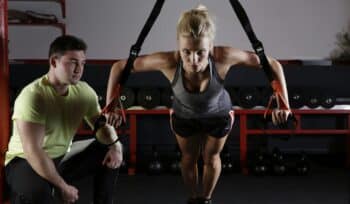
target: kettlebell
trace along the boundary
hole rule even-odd
[[[279,176],[285,175],[287,171],[287,168],[284,160],[284,156],[280,150],[276,147],[273,149],[272,156],[272,166],[273,174]]]
[[[176,145],[174,153],[175,153],[174,156],[174,160],[171,162],[170,167],[171,173],[175,174],[177,175],[181,173],[181,153],[179,147]]]
[[[234,166],[233,164],[232,157],[227,146],[225,146],[222,153],[222,169],[223,173],[232,173],[233,171]]]
[[[308,160],[307,157],[306,153],[303,151],[302,151],[299,156],[298,161],[296,163],[296,171],[297,175],[304,176],[309,174],[310,170],[310,165]]]
[[[152,148],[152,156],[150,161],[148,165],[148,173],[151,175],[157,175],[161,174],[163,169],[163,165],[159,159],[159,155],[157,149],[155,145],[153,145]]]

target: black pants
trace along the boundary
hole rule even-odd
[[[105,166],[102,166],[103,159],[108,149],[104,146],[101,145],[96,142],[93,142],[83,151],[72,157],[68,160],[60,164],[61,158],[54,159],[54,162],[59,173],[65,180],[68,184],[76,182],[88,176],[93,176],[94,202],[96,204],[113,204],[113,192],[119,170],[117,169],[111,169]],[[53,193],[54,186],[37,174],[25,159],[19,158],[14,158],[5,168],[5,173],[6,181],[10,191],[10,196],[11,204],[48,204],[53,203]],[[58,194],[60,189],[55,189]]]

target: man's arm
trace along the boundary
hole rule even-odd
[[[110,168],[113,169],[120,167],[121,164],[123,160],[123,154],[122,145],[120,141],[119,142],[119,137],[114,127],[106,123],[95,126],[97,127],[96,133],[95,131],[97,141],[103,144],[107,145],[112,144],[108,147],[109,149],[103,160],[102,165],[105,165]],[[96,124],[96,119],[95,122]]]
[[[121,142],[118,141],[118,142],[110,146],[109,145],[109,149],[105,156],[103,160],[102,165],[106,165],[108,167],[112,169],[118,168],[121,166],[123,159],[123,150]]]
[[[24,154],[26,159],[36,173],[57,187],[62,190],[62,195],[64,200],[72,202],[76,201],[78,198],[78,191],[74,187],[67,184],[64,180],[58,173],[55,166],[53,161],[42,148],[44,138],[45,134],[45,126],[41,124],[29,122],[17,119],[16,122],[16,127],[20,137],[23,148]]]
[[[114,127],[110,125],[103,121],[99,122],[98,121],[100,115],[96,115],[92,117],[89,117],[91,118],[86,117],[86,120],[92,129],[97,128],[95,131],[95,136],[98,142],[105,145],[111,144],[113,144],[108,147],[108,151],[105,156],[102,162],[102,165],[106,165],[108,167],[112,169],[118,168],[122,164],[123,158],[123,148],[116,131]]]

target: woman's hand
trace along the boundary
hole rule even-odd
[[[291,110],[289,109],[276,109],[272,111],[272,121],[274,125],[282,124],[283,123],[287,122],[288,118],[288,117],[291,113]]]
[[[116,128],[117,128],[121,125],[123,118],[120,114],[120,113],[115,111],[113,112],[109,112],[105,114],[105,116],[107,120],[107,124],[108,124]]]

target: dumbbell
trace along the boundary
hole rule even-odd
[[[255,87],[241,87],[240,89],[239,87],[238,95],[239,105],[244,108],[252,108],[258,105],[261,97],[259,92],[257,88]]]
[[[321,97],[320,102],[321,106],[328,109],[332,108],[336,103],[336,97],[331,94],[327,93],[325,94]]]
[[[290,87],[288,97],[289,95],[289,100],[291,108],[296,109],[300,108],[305,105],[306,105],[306,101],[304,93],[302,89],[300,88],[291,88]]]
[[[309,88],[306,93],[307,93],[306,100],[306,105],[310,108],[316,108],[320,106],[321,104],[321,95],[319,90],[315,88]]]
[[[160,105],[160,92],[158,88],[152,88],[146,87],[148,88],[141,88],[138,90],[137,97],[137,103],[141,106],[147,109],[150,109],[155,108],[155,107]]]
[[[122,103],[124,108],[126,109],[134,105],[135,103],[135,91],[130,87],[123,87],[120,94],[120,100]]]

